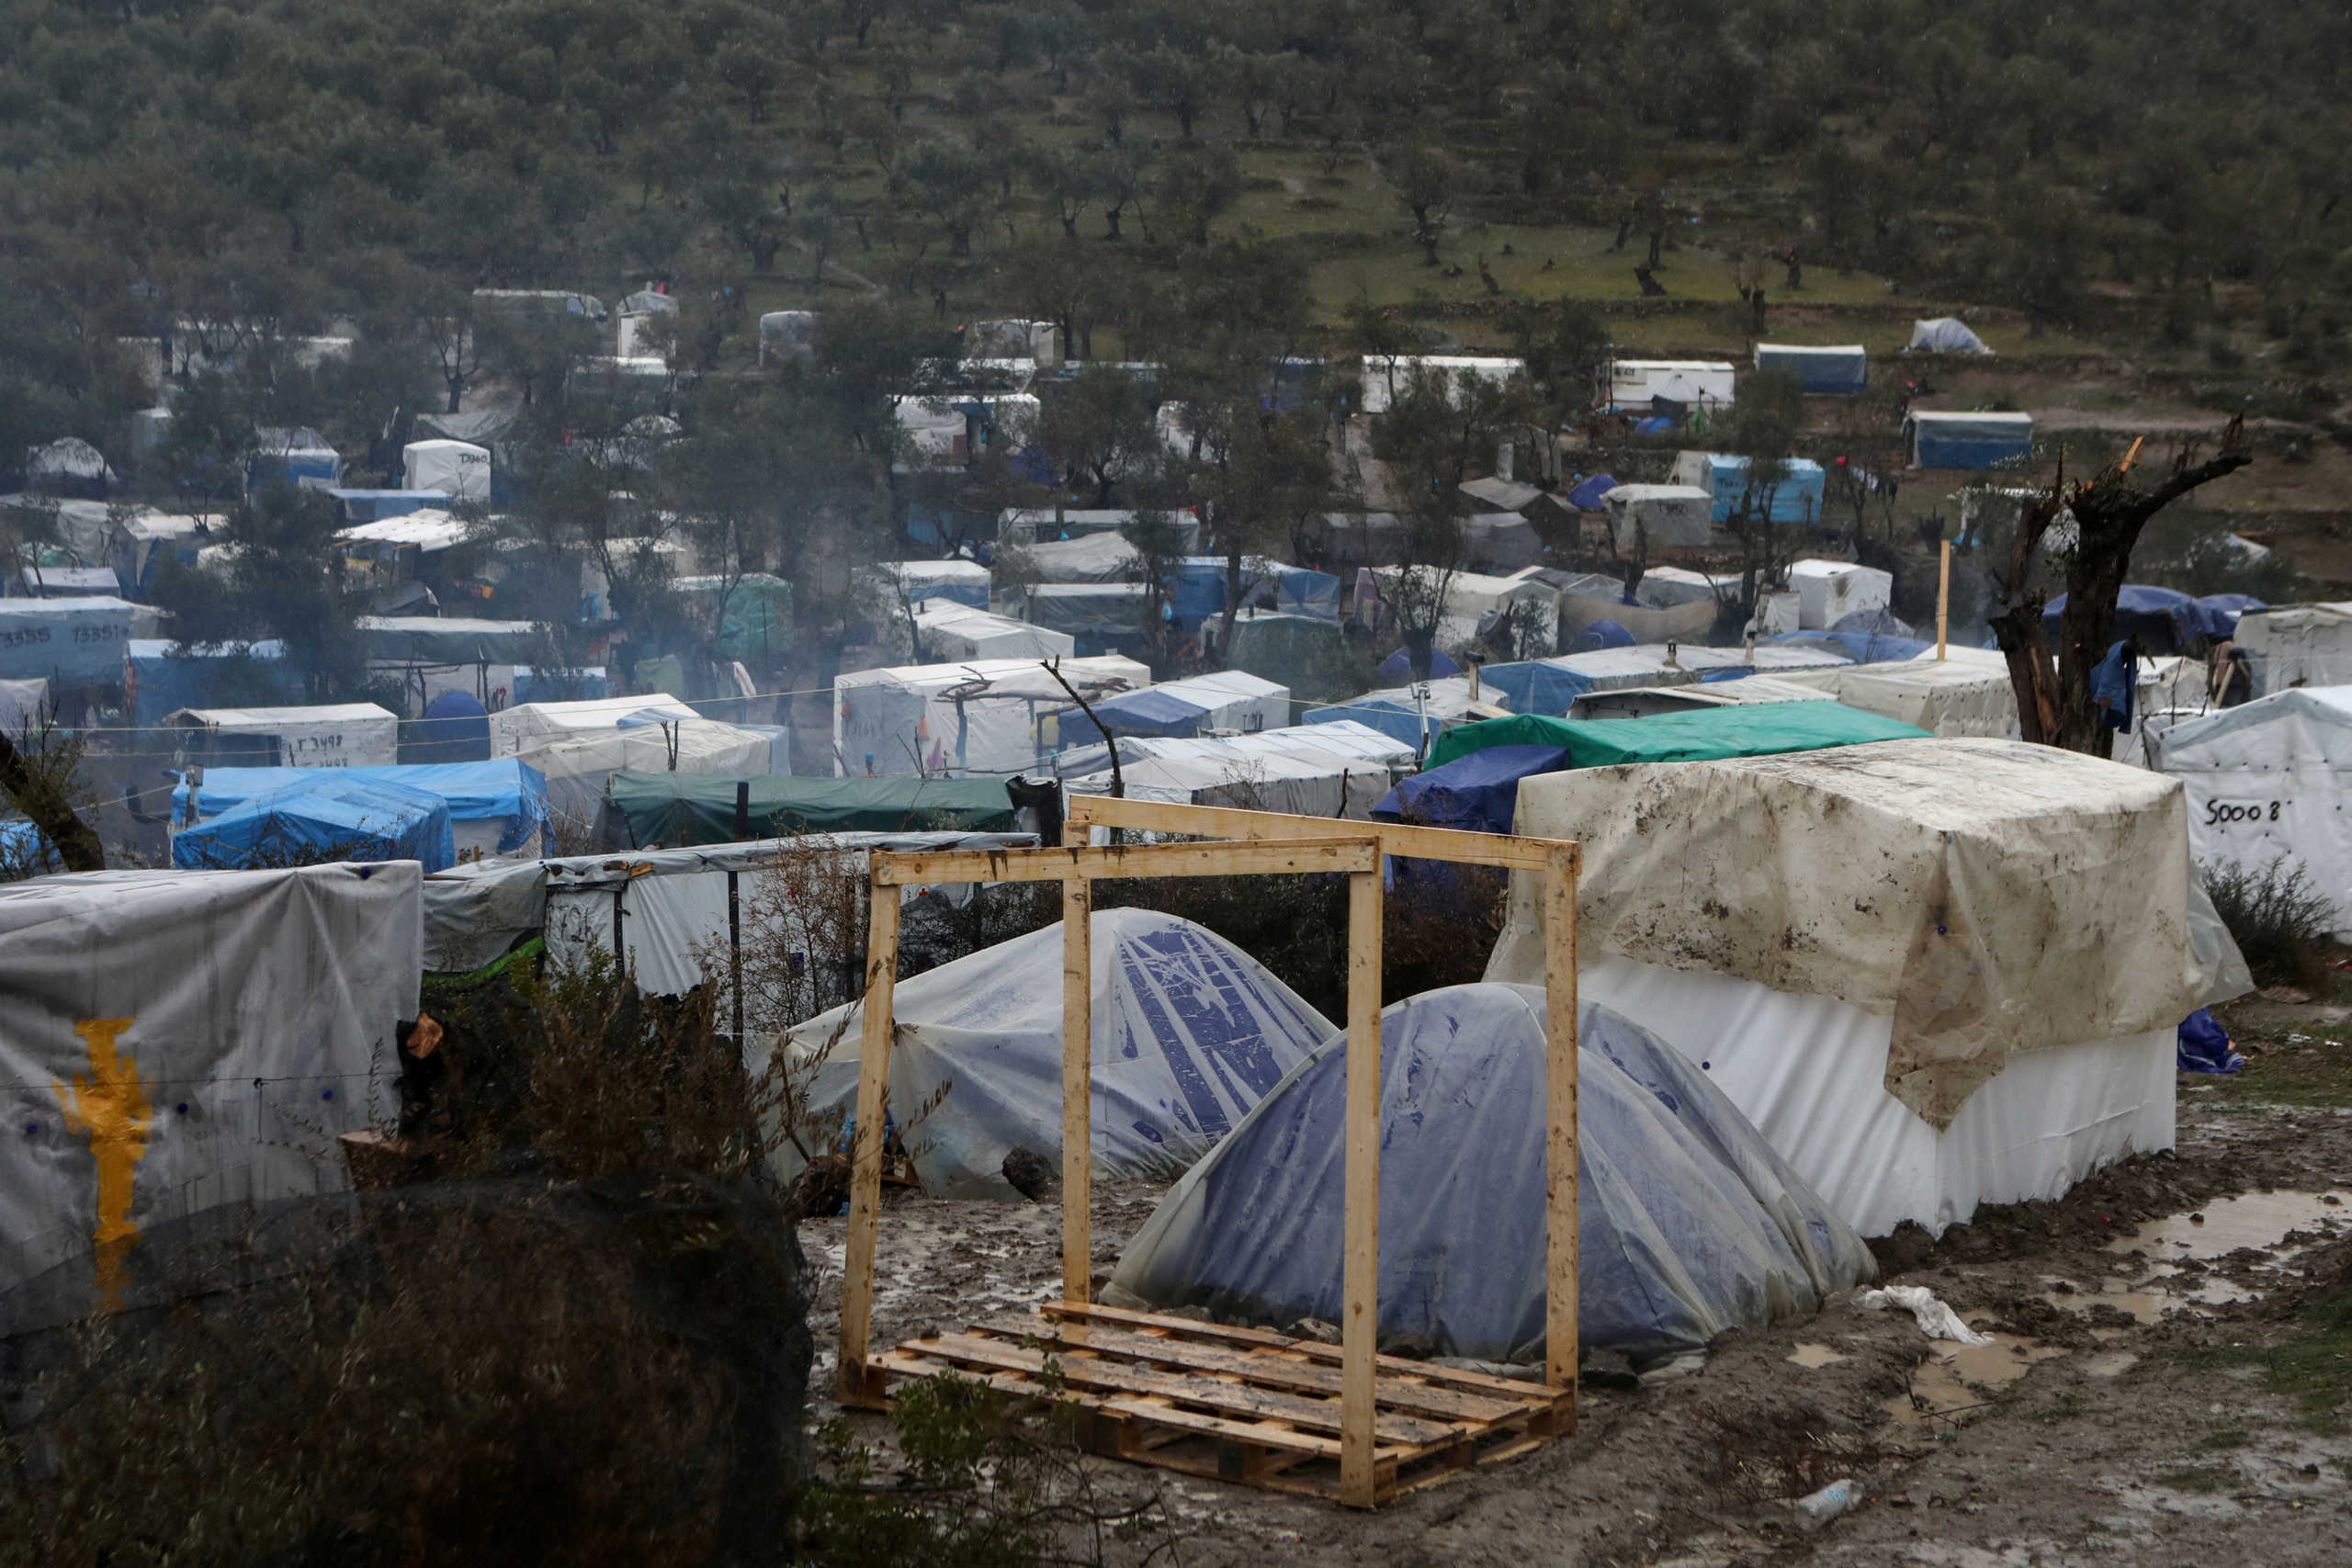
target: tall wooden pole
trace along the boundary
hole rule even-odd
[[[1946,660],[1951,557],[1951,542],[1948,538],[1941,541],[1937,617],[1937,660],[1940,663]]]
[[[1091,882],[1075,874],[1063,884],[1064,964],[1063,988],[1064,1034],[1062,1142],[1063,1292],[1065,1300],[1083,1303],[1091,1299]]]
[[[1568,1393],[1565,1429],[1573,1431],[1577,1416],[1575,1398],[1578,1368],[1579,1258],[1578,1100],[1577,851],[1562,848],[1552,852],[1545,873],[1545,971],[1547,1033],[1547,1261],[1546,1385]]]
[[[876,885],[873,891],[854,1143],[849,1223],[846,1236],[837,1387],[844,1404],[876,1404],[883,1399],[880,1381],[866,1366],[872,1309],[880,1186],[892,1029],[901,892],[899,886]]]
[[[1379,1139],[1381,1082],[1382,888],[1377,863],[1372,871],[1350,874],[1348,1023],[1346,1061],[1340,1495],[1343,1502],[1365,1508],[1376,1505],[1378,1489],[1375,1463],[1375,1374],[1378,1320]]]

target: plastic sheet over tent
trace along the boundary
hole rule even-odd
[[[1074,656],[1076,640],[1069,635],[941,597],[922,602],[914,616],[918,651],[922,657],[942,662],[1023,658],[1042,659]]]
[[[240,873],[104,872],[0,886],[0,968],[9,1003],[0,1010],[0,1081],[30,1087],[0,1152],[0,1317],[16,1332],[85,1317],[96,1309],[92,1244],[102,1222],[87,1136],[66,1111],[101,1118],[108,1083],[136,1089],[153,1108],[128,1184],[129,1240],[119,1252],[125,1306],[148,1305],[162,1269],[135,1237],[204,1212],[223,1208],[229,1224],[248,1202],[341,1189],[346,1182],[333,1140],[390,1113],[386,1062],[397,1021],[416,1015],[419,970],[418,869],[395,863]],[[109,1034],[92,1021],[128,1020]]]
[[[617,773],[660,771],[733,777],[762,773],[768,764],[772,746],[768,736],[717,721],[696,717],[586,732],[528,748],[515,755],[544,774],[550,819],[566,834],[595,834],[600,829],[606,782]]]
[[[1123,765],[1119,780],[1128,798],[1263,810],[1321,818],[1366,820],[1399,768],[1410,768],[1415,757],[1410,748],[1365,726],[1343,722],[1221,739],[1122,739],[1118,743]],[[1064,766],[1070,794],[1107,795],[1114,784],[1100,748],[1090,748]]]
[[[883,568],[909,603],[919,603],[927,599],[949,599],[985,612],[989,603],[990,575],[987,568],[969,560],[947,559],[944,560],[913,560],[888,563]]]
[[[115,597],[34,598],[0,598],[0,679],[47,678],[64,688],[111,683],[122,678],[122,661],[133,631],[134,604]]]
[[[37,678],[29,680],[0,680],[0,733],[13,739],[28,726],[38,722],[47,708],[49,700],[48,682],[43,679]]]
[[[1634,718],[1723,706],[1832,701],[1828,694],[1778,676],[1758,675],[1726,681],[1711,681],[1675,686],[1634,687],[1588,694],[1576,699],[1566,716],[1574,720]]]
[[[917,777],[821,778],[771,775],[749,778],[635,772],[614,774],[608,792],[634,848],[659,843],[677,847],[733,842],[746,837],[778,837],[820,832],[947,829],[1009,832],[1014,829],[1013,810],[1002,782],[993,778],[962,779]],[[738,794],[743,800],[747,832],[738,831]]]
[[[1633,643],[1696,642],[1710,635],[1718,617],[1718,601],[1711,587],[1693,593],[1664,570],[1652,568],[1636,587],[1634,603],[1627,604],[1621,581],[1590,573],[1573,578],[1558,589],[1557,608],[1561,643],[1573,649],[1579,635],[1604,620],[1622,627]]]
[[[369,862],[414,860],[429,874],[454,864],[455,853],[448,804],[441,796],[379,778],[357,776],[375,770],[291,770],[306,778],[259,793],[175,832],[172,839],[173,865],[180,869],[259,869],[305,859]]]
[[[1332,1030],[1331,1024],[1248,955],[1204,928],[1175,917],[1140,909],[1098,911],[1091,919],[1092,1168],[1099,1178],[1175,1177],[1210,1150]],[[1058,923],[899,982],[894,998],[895,1040],[890,1067],[894,1104],[916,1105],[939,1098],[910,1152],[925,1191],[953,1197],[1015,1198],[1002,1170],[1006,1155],[1020,1147],[1058,1164],[1062,1119],[1062,931]],[[854,1105],[863,1001],[812,1019],[787,1033],[780,1048],[807,1062],[810,1115],[846,1118]]]
[[[565,701],[520,703],[489,716],[493,755],[505,758],[529,747],[616,728],[623,719],[644,713],[681,719],[700,716],[676,698],[662,692],[637,695]]]
[[[18,575],[17,589],[27,596],[40,598],[81,597],[119,597],[121,586],[113,569],[107,567],[27,566]]]
[[[1138,582],[1143,575],[1143,556],[1118,533],[1092,533],[1068,540],[1042,542],[1023,547],[1023,554],[1035,581],[1045,584],[1095,583],[1120,584]]]
[[[1589,1003],[1578,1010],[1578,1342],[1645,1362],[1817,1309],[1827,1295],[1873,1276],[1871,1253],[1693,1064],[1625,1019]],[[1539,1361],[1544,1348],[1547,1247],[1544,996],[1536,987],[1480,984],[1433,991],[1390,1007],[1382,1017],[1379,1334],[1425,1334],[1442,1354],[1496,1360]],[[1346,1046],[1343,1036],[1323,1044],[1169,1193],[1122,1256],[1111,1292],[1159,1309],[1203,1306],[1220,1316],[1284,1327],[1303,1317],[1340,1320]]]
[[[2338,941],[2352,933],[2352,684],[2289,690],[2149,732],[2153,765],[2186,785],[2190,852],[2200,867],[2230,866],[2259,874],[2279,858],[2308,872],[2313,891],[2328,899]]]
[[[2245,613],[2236,624],[2234,637],[2237,649],[2246,653],[2255,695],[2269,695],[2299,686],[2331,686],[2352,683],[2352,601],[2313,603]]]
[[[25,449],[25,475],[28,483],[39,488],[97,496],[107,494],[119,479],[100,450],[79,437],[67,436]]]
[[[1452,726],[1503,716],[1508,711],[1486,694],[1474,697],[1466,678],[1446,677],[1426,682],[1427,697],[1417,697],[1412,687],[1374,690],[1340,703],[1307,709],[1301,717],[1307,726],[1344,720],[1363,724],[1406,745],[1419,747]]]
[[[1621,541],[1620,547],[1631,552],[1639,536],[1653,548],[1706,547],[1713,540],[1712,527],[1716,503],[1711,492],[1692,483],[1623,484],[1611,488],[1602,501],[1612,536]]]
[[[1907,352],[1955,353],[1990,355],[1993,352],[1964,322],[1955,318],[1947,317],[1928,320],[1916,320]]]
[[[512,759],[499,761],[413,765],[346,770],[337,776],[366,784],[386,784],[432,795],[447,805],[456,850],[496,854],[526,852],[538,841],[548,818],[544,781],[536,769]],[[173,792],[173,822],[182,826],[214,818],[270,792],[318,779],[317,771],[294,768],[216,768],[207,770],[200,786],[181,781]]]
[[[280,480],[305,489],[328,490],[341,483],[342,459],[316,431],[306,427],[256,429],[256,447],[247,460],[249,481],[254,487],[270,480]]]
[[[448,689],[434,696],[425,705],[422,717],[410,727],[404,727],[403,753],[412,752],[436,764],[482,763],[491,761],[488,713],[483,704],[468,693]]]
[[[1600,473],[1580,480],[1567,491],[1565,500],[1566,505],[1577,510],[1598,510],[1605,495],[1619,483],[1608,473]]]
[[[1093,704],[1092,725],[1085,715],[1072,707],[1059,716],[1062,737],[1082,736],[1096,726],[1111,734],[1190,738],[1213,729],[1248,733],[1283,727],[1289,716],[1289,688],[1241,671],[1224,671],[1164,682],[1142,692],[1116,694]]]
[[[844,673],[835,678],[834,741],[836,767],[847,776],[961,773],[1009,773],[1024,770],[1061,744],[1052,717],[1070,703],[1056,676],[1033,660],[978,660],[956,663],[892,667]],[[1150,685],[1148,668],[1132,660],[1108,655],[1060,660],[1060,675],[1090,701]]]
[[[2027,413],[1914,410],[1905,417],[1903,435],[1913,466],[1928,468],[1973,470],[2022,462],[2031,457],[2032,418]]]
[[[528,660],[538,636],[538,626],[534,622],[453,616],[361,616],[354,623],[370,660],[414,665],[510,665]]]
[[[1911,1218],[1938,1232],[1985,1203],[2055,1196],[2104,1163],[2172,1142],[2175,1029],[2191,1010],[2247,989],[2244,965],[2191,874],[2184,797],[2176,781],[2101,760],[2005,740],[1899,740],[1797,754],[1563,772],[1521,785],[1517,830],[1581,842],[1581,993],[1639,1022],[1698,1061],[1836,1211],[1868,1235]],[[1532,887],[1516,884],[1487,977],[1525,982],[1543,975],[1544,936]]]
[[[1107,581],[1102,582],[1036,583],[1008,592],[1005,602],[1008,612],[1042,627],[1098,647],[1111,641],[1125,641],[1141,636],[1149,609],[1149,592],[1145,583]]]
[[[1697,487],[1712,496],[1711,522],[1726,524],[1744,499],[1747,487],[1749,458],[1735,454],[1685,451],[1679,455],[1670,475],[1673,484]],[[1821,521],[1826,482],[1825,469],[1809,458],[1786,458],[1780,480],[1768,487],[1759,483],[1758,500],[1766,499],[1762,492],[1769,488],[1770,519],[1776,524],[1817,524]]]
[[[1755,345],[1754,363],[1758,370],[1780,370],[1794,378],[1803,392],[1818,395],[1858,395],[1866,390],[1868,360],[1865,345],[1810,346],[1758,343]]]
[[[1907,659],[1858,663],[1848,667],[1791,673],[1786,679],[1825,692],[1843,705],[1914,725],[1939,737],[2017,738],[2019,728],[2014,689],[2005,658],[1996,651],[1951,646],[1941,662],[1935,658],[1932,645],[1922,645],[1924,651]]]
[[[2119,592],[2112,636],[2115,640],[2137,639],[2142,654],[2177,654],[2194,648],[2199,640],[2217,642],[2233,637],[2245,603],[2258,612],[2265,606],[2235,595],[2201,599],[2179,591],[2141,584],[2124,584]],[[2062,592],[2045,605],[2044,625],[2054,641],[2060,628],[2067,595]]]
[[[1800,629],[1826,629],[1846,615],[1859,612],[1885,611],[1890,600],[1893,582],[1892,573],[1855,563],[1816,559],[1799,559],[1788,569],[1789,587],[1798,594]]]
[[[1556,771],[1570,764],[1566,747],[1537,744],[1483,747],[1401,781],[1374,808],[1374,819],[1492,833],[1510,833],[1519,783],[1523,777]]]
[[[1804,648],[1712,649],[1708,647],[1651,644],[1603,649],[1539,660],[1488,665],[1483,677],[1496,702],[1517,713],[1566,715],[1577,698],[1593,692],[1739,678],[1754,674],[1778,675],[1844,663],[1841,652]]]
[[[1440,768],[1488,748],[1542,746],[1566,748],[1569,768],[1773,755],[1883,741],[1924,739],[1925,730],[1826,701],[1717,705],[1631,719],[1565,719],[1541,716],[1519,716],[1463,727],[1442,735],[1430,751],[1430,767]]]

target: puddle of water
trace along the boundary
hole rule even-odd
[[[2152,1258],[2190,1258],[2203,1260],[2221,1257],[2242,1247],[2273,1248],[2293,1229],[2336,1228],[2346,1223],[2343,1194],[2280,1190],[2216,1199],[2192,1213],[2175,1215],[2151,1222],[2109,1243],[2109,1252],[2145,1251]]]
[[[1823,1345],[1802,1343],[1796,1346],[1787,1360],[1808,1369],[1816,1369],[1844,1360],[1847,1357]]]
[[[1953,1423],[1973,1418],[1984,1405],[1991,1393],[2022,1376],[2032,1363],[2070,1355],[2061,1347],[2035,1345],[2018,1335],[1994,1334],[1990,1344],[1976,1346],[1938,1345],[1929,1359],[1913,1371],[1909,1393],[1886,1400],[1883,1406],[1898,1425],[1929,1431],[1948,1431]]]

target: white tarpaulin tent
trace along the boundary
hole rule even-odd
[[[935,560],[911,560],[886,563],[880,569],[889,576],[899,593],[911,604],[932,599],[949,599],[983,611],[989,604],[991,574],[986,567],[966,559],[939,559]]]
[[[766,775],[771,762],[771,737],[765,733],[697,716],[575,733],[511,753],[544,774],[549,819],[557,834],[595,833],[600,827],[605,784],[613,773],[624,771],[664,772],[738,777]]]
[[[659,693],[629,696],[516,705],[488,716],[492,758],[514,756],[525,749],[554,741],[618,728],[623,720],[641,717],[643,721],[694,718],[700,716],[673,696]]]
[[[16,1331],[84,1316],[107,1300],[139,1305],[164,1266],[148,1241],[207,1211],[341,1189],[346,1180],[334,1138],[387,1115],[395,1024],[415,1014],[419,990],[419,868],[413,863],[247,872],[107,872],[42,878],[0,887],[0,1079],[11,1099],[8,1136],[0,1142],[0,1320]]]
[[[1133,509],[1076,509],[1008,508],[1000,514],[1000,544],[1025,547],[1041,544],[1059,544],[1091,536],[1118,536],[1123,528],[1135,522],[1138,513]],[[1175,541],[1180,556],[1198,550],[1199,523],[1196,510],[1185,507],[1167,513],[1164,521],[1177,531]]]
[[[2247,614],[2240,617],[2234,635],[2235,649],[2245,653],[2255,695],[2268,695],[2302,686],[2333,686],[2352,682],[2352,601],[2298,604]]]
[[[49,679],[64,688],[119,682],[138,607],[118,597],[0,598],[0,678],[18,680]]]
[[[1448,402],[1459,407],[1463,388],[1474,380],[1499,388],[1527,369],[1523,360],[1513,357],[1397,355],[1364,356],[1362,367],[1360,412],[1376,414],[1387,412],[1394,395],[1403,395],[1416,376],[1444,376]]]
[[[1602,500],[1611,533],[1620,550],[1632,555],[1639,539],[1645,538],[1650,548],[1706,547],[1712,541],[1713,494],[1696,485],[1678,484],[1620,484],[1605,493]]]
[[[837,771],[844,776],[886,776],[922,773],[1006,773],[1023,771],[1058,744],[1050,716],[1071,705],[1056,677],[1035,660],[977,660],[956,663],[883,668],[840,674],[835,681],[834,744]],[[1099,695],[1145,689],[1151,683],[1148,667],[1117,655],[1061,660],[1061,676],[1091,701]]]
[[[1968,354],[1989,355],[1994,352],[1962,321],[1954,317],[1916,321],[1907,352],[1921,352]]]
[[[2172,1144],[2175,1030],[2190,1010],[2247,988],[2245,968],[2191,874],[2185,795],[2176,781],[2113,762],[2010,741],[1918,739],[1747,759],[1589,769],[1531,777],[1520,785],[1518,830],[1581,841],[1581,996],[1623,1013],[1695,1058],[1833,1208],[1867,1236],[1911,1219],[1939,1232],[1986,1203],[2054,1197],[2105,1163]],[[1532,983],[1544,976],[1544,939],[1532,886],[1519,879],[1487,978]]]
[[[491,497],[492,455],[486,448],[465,442],[447,439],[429,439],[411,443],[403,448],[404,488],[413,491],[441,492],[458,502],[488,502]]]
[[[1146,909],[1100,911],[1091,918],[1092,1168],[1099,1178],[1175,1177],[1208,1151],[1333,1029],[1331,1024],[1247,954],[1192,921]],[[1008,1153],[1023,1148],[1058,1168],[1062,1121],[1062,926],[1058,923],[899,982],[894,998],[895,1036],[890,1068],[893,1106],[936,1103],[910,1141],[911,1161],[925,1190],[934,1195],[1009,1199],[1018,1195],[1002,1170]],[[814,1121],[844,1121],[854,1111],[861,1052],[862,1001],[814,1018],[788,1032],[782,1046],[807,1089],[808,1112]]]
[[[1995,650],[1948,646],[1946,660],[1938,661],[1931,651],[1910,660],[1852,664],[1833,669],[1789,673],[1785,679],[1823,691],[1846,705],[1920,727],[1941,738],[2015,739],[2019,733],[2018,708],[2005,657]]]
[[[1789,567],[1788,582],[1798,597],[1800,629],[1826,629],[1849,614],[1886,611],[1890,601],[1893,581],[1891,573],[1855,563],[1809,558],[1795,561]]]
[[[1657,397],[1686,405],[1727,406],[1734,402],[1736,367],[1731,361],[1613,360],[1611,368],[1610,410],[1613,412],[1648,413]]]
[[[1035,581],[1049,584],[1069,583],[1139,582],[1143,575],[1143,556],[1122,535],[1113,532],[1086,534],[1068,540],[1047,541],[1022,547],[1021,557]]]
[[[1075,640],[1069,635],[943,598],[926,600],[915,609],[914,623],[921,656],[941,661],[1069,657],[1076,655]]]
[[[1273,811],[1306,816],[1366,820],[1400,771],[1414,763],[1413,750],[1365,726],[1341,722],[1220,739],[1127,738],[1120,740],[1121,781],[1129,798]],[[1106,765],[1067,783],[1072,794],[1108,795],[1114,782]],[[1319,743],[1326,731],[1334,732],[1329,745]]]
[[[2352,939],[2352,684],[2289,690],[2148,732],[2153,765],[2182,781],[2187,792],[2190,852],[2200,866],[2230,866],[2258,874],[2278,859],[2306,868],[2314,890],[2332,901],[2337,940]]]
[[[190,731],[189,761],[202,764],[208,756],[246,766],[327,767],[389,767],[397,763],[399,717],[377,705],[366,703],[252,708],[181,709],[166,716],[165,724]]]
[[[1622,581],[1598,574],[1583,574],[1570,579],[1558,589],[1557,606],[1561,641],[1572,647],[1588,627],[1604,620],[1622,626],[1640,644],[1702,641],[1712,630],[1718,616],[1718,598],[1701,574],[1654,567],[1645,571],[1635,590],[1636,604],[1624,604]],[[1698,586],[1694,592],[1683,579],[1696,579]]]

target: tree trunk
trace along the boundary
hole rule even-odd
[[[4,732],[0,732],[0,792],[28,817],[57,851],[70,872],[90,872],[106,870],[103,850],[96,831],[76,815],[61,792],[60,784],[34,760],[22,754]]]

